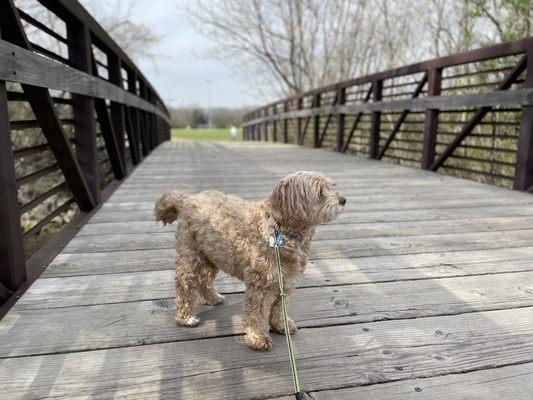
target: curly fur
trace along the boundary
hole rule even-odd
[[[225,298],[214,289],[214,280],[219,269],[243,281],[246,287],[244,304],[243,325],[246,333],[245,340],[248,345],[257,350],[269,350],[272,346],[269,329],[284,334],[284,327],[279,296],[274,250],[267,246],[267,239],[276,225],[281,232],[289,231],[285,246],[281,248],[281,259],[287,297],[293,292],[298,278],[303,274],[310,251],[310,243],[316,226],[333,220],[340,214],[346,201],[339,192],[333,192],[331,182],[319,173],[303,171],[289,175],[281,180],[268,197],[262,202],[248,202],[240,198],[215,191],[206,191],[192,195],[172,191],[163,195],[156,203],[154,212],[157,220],[167,224],[179,219],[180,223],[176,233],[176,320],[180,325],[192,327],[199,323],[199,319],[192,313],[192,305],[196,293],[207,305],[221,304]],[[290,321],[291,332],[297,329],[294,322]]]

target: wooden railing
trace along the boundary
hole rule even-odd
[[[326,147],[339,152],[347,152],[444,173],[520,190],[533,191],[533,37],[432,60],[342,82],[296,95],[264,106],[246,115],[243,123],[245,140],[270,140],[316,147]]]
[[[25,281],[27,275],[25,261],[40,236],[60,219],[79,210],[88,212],[100,204],[103,192],[111,181],[123,179],[156,146],[170,137],[169,116],[161,98],[131,60],[76,0],[39,0],[40,9],[22,10],[17,8],[12,0],[3,0],[0,4],[0,288],[0,300],[7,297]]]

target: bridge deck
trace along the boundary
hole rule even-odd
[[[301,329],[294,338],[303,388],[315,399],[529,399],[533,390],[533,196],[440,175],[325,151],[261,143],[217,143],[173,142],[162,145],[127,179],[0,323],[0,395],[10,399],[77,398],[105,399],[112,398],[226,399],[283,398],[292,391],[284,337],[274,334],[275,350],[263,354],[244,347],[240,317],[243,285],[221,276],[217,287],[227,295],[225,305],[201,310],[202,325],[195,329],[177,327],[173,318],[173,227],[163,227],[152,221],[153,201],[170,187],[193,192],[211,187],[252,199],[262,199],[282,175],[298,169],[320,170],[332,178],[348,199],[346,212],[333,224],[319,228],[315,239],[311,264],[291,303],[292,314]]]

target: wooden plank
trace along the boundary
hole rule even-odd
[[[4,359],[0,365],[0,384],[12,399],[62,397],[70,399],[124,397],[160,398],[162,393],[171,398],[234,399],[248,399],[261,394],[272,396],[288,395],[291,391],[289,367],[286,359],[285,338],[275,334],[272,352],[259,354],[245,347],[242,336],[200,340],[65,354]],[[405,379],[432,377],[445,374],[466,372],[530,362],[533,351],[533,307],[521,309],[472,313],[462,315],[378,322],[361,325],[336,326],[301,330],[294,338],[303,390],[310,391],[382,383]]]
[[[0,284],[1,288],[0,303],[8,296],[6,292],[15,290],[26,280],[26,264],[21,232],[20,217],[15,170],[15,162],[12,149],[6,86],[5,82],[0,81],[0,188],[0,204],[3,204],[0,208]]]
[[[302,286],[311,286],[321,284],[338,284],[413,279],[420,279],[426,277],[441,277],[488,273],[511,272],[529,270],[531,267],[529,261],[533,247],[520,247],[518,248],[479,250],[399,255],[389,255],[359,258],[312,259],[300,284]],[[158,250],[128,251],[121,251],[110,253],[91,253],[90,256],[84,253],[58,255],[44,273],[43,277],[58,277],[100,274],[114,274],[149,271],[174,270],[174,249],[156,249]]]
[[[371,116],[371,123],[369,145],[369,157],[375,159],[378,157],[379,149],[381,126],[381,114],[380,110],[373,110]],[[372,97],[373,101],[371,104],[381,102],[382,98],[383,80],[377,80],[372,82]],[[362,104],[365,105],[370,104],[367,102]]]
[[[131,301],[147,300],[171,297],[173,284],[174,250],[159,250],[160,256],[154,251],[134,252],[108,255],[106,260],[115,273],[104,275],[83,275],[83,273],[98,273],[104,268],[94,265],[103,261],[103,253],[97,253],[94,259],[86,255],[71,255],[63,254],[54,261],[52,268],[57,267],[59,276],[68,267],[79,269],[78,276],[41,279],[34,284],[17,305],[22,308],[35,309],[87,305]],[[525,248],[447,252],[431,254],[415,254],[396,256],[387,255],[364,258],[319,259],[312,260],[305,274],[298,283],[299,287],[329,286],[411,280],[418,281],[433,278],[456,277],[483,274],[517,273],[523,271],[531,271],[531,247]],[[244,289],[241,283],[222,274],[217,281],[217,288],[224,293],[240,292]],[[127,273],[127,265],[132,265],[132,271],[156,267],[160,270]],[[142,267],[143,262],[151,265]]]
[[[222,307],[196,306],[201,324],[196,330],[177,327],[174,318],[175,308],[172,296],[172,278],[169,285],[165,285],[166,293],[152,292],[153,300],[80,307],[48,308],[45,313],[40,309],[25,309],[25,304],[17,304],[0,324],[0,333],[4,338],[0,344],[0,358],[98,349],[160,343],[239,334],[243,334],[241,317],[243,304],[243,294],[228,294]],[[299,288],[291,299],[290,308],[291,318],[297,322],[300,328],[373,322],[385,320],[416,318],[533,306],[532,290],[524,282],[532,282],[533,276],[531,272],[428,280],[382,283],[367,285]]]
[[[40,55],[0,39],[0,58],[9,61],[0,63],[0,79],[30,85],[36,87],[67,91],[77,94],[111,100],[155,114],[169,123],[169,116],[162,110],[147,101],[124,90],[111,83]]]
[[[400,221],[412,221],[454,219],[459,219],[462,215],[466,218],[471,217],[478,217],[483,214],[508,216],[519,215],[530,215],[531,207],[527,205],[517,206],[510,202],[507,204],[498,204],[466,207],[459,205],[457,207],[439,208],[427,208],[403,210],[377,210],[365,212],[347,212],[340,215],[336,223],[347,223],[381,221],[399,222]],[[137,221],[154,221],[153,212],[147,209],[142,211],[136,210],[116,210],[108,212],[102,210],[91,218],[90,223]]]
[[[395,382],[362,387],[344,388],[314,392],[307,394],[314,400],[351,400],[355,399],[376,400],[497,400],[505,399],[520,400],[529,400],[533,391],[533,363],[524,363],[526,364],[515,365],[460,374],[454,374],[429,378],[400,380]],[[275,400],[293,400],[295,396],[286,396]]]
[[[452,233],[489,232],[500,232],[527,229],[533,226],[533,217],[527,216],[511,217],[476,218],[465,220],[456,219],[448,220],[442,220],[437,224],[433,221],[379,222],[352,224],[338,224],[319,226],[313,238],[313,243],[323,240],[353,239],[379,237],[410,236]],[[150,221],[140,221],[134,223],[130,222],[87,224],[80,231],[76,237],[81,241],[85,241],[90,245],[93,239],[99,239],[115,242],[126,241],[130,240],[140,242],[154,233],[164,244],[168,238],[174,238],[176,227],[171,225],[164,226]]]

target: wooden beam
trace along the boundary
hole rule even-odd
[[[380,151],[377,159],[381,159],[384,155],[400,128],[408,114],[409,114],[410,110],[403,110],[400,116],[388,137],[384,145]],[[413,99],[418,97],[421,92],[427,81],[427,72],[419,83],[414,92],[412,96]]]
[[[435,108],[428,108],[425,112],[425,126],[423,144],[421,167],[424,169],[429,169],[433,162],[435,157],[435,150],[437,138],[438,120],[439,110]],[[440,96],[441,92],[442,69],[430,69],[427,74],[428,86],[428,96]]]
[[[322,143],[326,134],[333,115],[337,115],[332,112],[326,112],[327,117],[326,122],[319,140],[318,145],[319,149],[322,145]],[[338,96],[339,94],[337,90],[335,97],[331,106],[329,107],[332,111],[337,104],[338,100]]]
[[[363,112],[359,112],[354,120],[354,121],[351,127],[347,138],[345,142],[341,151],[344,153],[346,152],[352,139],[356,129],[361,119],[364,114]],[[363,103],[367,103],[369,100],[373,90],[371,84],[366,94]]]
[[[315,115],[313,118],[313,146],[314,148],[318,148],[320,143],[319,141],[320,123],[320,115]],[[322,94],[318,93],[313,96],[314,98],[314,102],[315,108],[320,107],[321,99],[321,95]]]
[[[335,151],[341,152],[344,146],[344,142],[345,120],[345,114],[339,114],[338,119]],[[346,88],[342,87],[338,89],[337,98],[338,96],[338,105],[343,106],[346,102]]]
[[[288,141],[288,120],[287,118],[283,118],[283,122],[282,141],[283,143],[287,143]],[[289,110],[289,104],[286,100],[286,102],[284,102],[284,111],[286,114]]]
[[[15,170],[15,163],[12,148],[6,88],[5,82],[0,80],[0,186],[3,190],[0,190],[0,232],[0,284],[11,291],[16,290],[26,279],[26,272],[25,257],[21,232],[20,218]]]
[[[115,101],[111,101],[110,109],[111,111],[111,118],[119,153],[125,174],[127,174],[127,165],[125,151],[125,134],[126,130],[125,113],[125,109],[123,105]],[[122,88],[121,62],[116,55],[112,56],[108,55],[108,65],[109,81]]]
[[[72,104],[76,145],[76,154],[81,168],[84,174],[92,196],[97,204],[100,202],[100,180],[99,163],[96,139],[95,99],[84,95],[72,94]],[[78,21],[72,20],[67,22],[67,38],[69,42],[69,62],[71,66],[88,74],[93,74],[90,37],[88,29]]]
[[[533,184],[533,106],[524,106],[522,110],[519,139],[518,140],[516,162],[514,183],[513,186],[516,190],[528,191]],[[533,46],[526,52],[526,73],[524,86],[529,88],[533,87]]]
[[[298,111],[292,111],[265,118],[257,118],[247,121],[243,126],[269,121],[287,118],[305,117],[309,116],[322,115],[355,114],[359,112],[371,112],[393,110],[420,109],[431,108],[443,109],[461,107],[486,107],[490,108],[494,106],[520,106],[533,105],[533,88],[524,88],[526,89],[504,90],[498,90],[493,92],[461,95],[445,96],[430,96],[422,98],[393,101],[383,101],[341,106],[337,105],[320,107]]]
[[[136,131],[136,127],[133,121],[134,119],[134,110],[126,106],[125,111],[126,128],[130,150],[130,154],[132,159],[132,163],[135,165],[139,164],[142,160],[141,152],[139,146],[138,136]]]
[[[121,180],[126,174],[125,169],[120,152],[115,131],[108,112],[108,108],[105,100],[101,99],[94,99],[96,112],[97,117],[105,144],[107,152],[115,179]],[[97,76],[98,72],[94,56],[91,50],[91,55],[92,71],[95,76]]]
[[[166,111],[157,107],[141,98],[130,93],[111,83],[35,53],[26,49],[23,44],[10,39],[9,41],[0,40],[0,59],[6,60],[10,59],[10,63],[4,62],[0,63],[0,79],[43,88],[58,90],[115,101],[141,109],[155,114],[169,122],[169,116]]]
[[[492,106],[495,105],[502,104],[501,101],[497,103],[484,106],[476,112],[469,122],[465,124],[462,130],[437,159],[437,160],[432,163],[429,169],[435,171],[438,169],[472,131],[477,125],[484,118],[486,114],[492,110]],[[498,95],[504,97],[506,95],[519,97],[517,95],[527,89],[519,90],[515,90],[511,92],[506,92],[525,69],[526,68],[527,58],[523,57],[507,76],[500,84],[495,92],[490,93],[486,93],[475,95],[487,98],[498,96]],[[531,95],[533,92],[527,95],[529,101],[526,103],[533,104],[533,98]]]
[[[372,112],[371,121],[369,156],[371,158],[378,158],[380,136],[381,112],[378,110]],[[372,83],[373,102],[381,102],[382,96],[383,80],[377,80]]]
[[[83,211],[88,211],[94,208],[95,202],[73,152],[60,120],[57,115],[52,99],[47,89],[31,85],[24,82],[21,86],[32,109],[51,150],[79,207]],[[2,40],[0,40],[0,49],[6,43],[5,39],[15,44],[8,44],[13,50],[4,57],[0,55],[0,59],[11,61],[0,63],[0,69],[4,66],[9,65],[16,68],[19,55],[17,52],[23,51],[41,59],[46,59],[31,52],[31,46],[26,36],[16,9],[12,0],[7,0],[0,3],[0,25],[2,29]],[[12,75],[16,71],[19,78],[21,75],[20,68],[9,71]],[[38,73],[42,74],[53,75],[45,70]],[[59,65],[56,61],[49,61]]]

